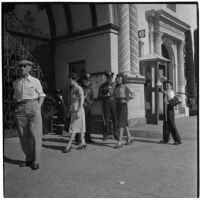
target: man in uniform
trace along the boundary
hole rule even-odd
[[[112,81],[114,73],[110,72],[106,72],[105,74],[106,78],[106,82],[101,85],[99,89],[99,97],[103,102],[103,115],[106,131],[106,133],[103,133],[103,138],[105,141],[108,137],[109,133],[109,124],[110,114],[112,119],[113,125],[113,131],[115,139],[118,140],[117,133],[117,124],[116,105],[116,101],[113,92],[115,85]]]
[[[16,101],[17,107],[16,105],[15,113],[17,125],[18,133],[20,141],[21,147],[26,157],[25,163],[20,166],[28,166],[35,170],[39,169],[39,163],[41,151],[42,143],[42,126],[41,107],[43,103],[45,95],[42,88],[40,81],[36,78],[35,78],[30,75],[30,71],[32,70],[33,63],[27,60],[22,60],[17,64],[20,68],[21,72],[21,78],[17,79],[13,84],[14,93],[13,97]]]

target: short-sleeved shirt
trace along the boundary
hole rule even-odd
[[[24,78],[17,79],[13,84],[14,93],[13,98],[20,102],[20,101],[27,100],[36,99],[40,97],[44,97],[46,96],[43,91],[40,81],[36,78],[31,76],[32,75],[28,75],[28,77]]]
[[[113,92],[115,87],[114,83],[109,84],[109,83],[106,82],[102,84],[99,89],[99,97],[104,98],[102,99],[114,98],[114,96]]]
[[[171,91],[168,91],[167,95],[166,93],[164,99],[165,104],[169,104],[169,100],[173,98],[175,95],[174,91],[173,90],[169,90]]]

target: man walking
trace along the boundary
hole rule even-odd
[[[30,71],[32,70],[33,63],[27,60],[22,60],[17,64],[20,68],[21,78],[17,79],[13,84],[14,93],[13,98],[17,100],[17,105],[15,111],[18,133],[20,141],[21,147],[26,157],[25,163],[20,166],[28,166],[35,170],[39,169],[39,163],[41,151],[42,141],[42,126],[41,107],[43,103],[45,95],[43,92],[41,84],[39,80],[35,78],[30,75]]]

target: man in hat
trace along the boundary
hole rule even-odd
[[[33,63],[27,60],[21,60],[18,64],[19,69],[20,67],[21,78],[17,79],[13,84],[14,93],[13,98],[17,101],[16,105],[15,113],[16,119],[19,138],[22,149],[26,157],[25,163],[20,166],[28,166],[35,170],[39,169],[39,163],[41,151],[42,141],[42,126],[41,107],[43,103],[45,95],[42,88],[40,81],[36,78],[35,78],[30,75],[30,71],[32,70]]]
[[[118,140],[117,133],[117,124],[116,105],[116,101],[113,93],[115,86],[113,82],[112,81],[114,73],[110,72],[106,72],[105,74],[106,78],[106,82],[101,85],[99,89],[99,97],[103,102],[103,114],[104,122],[106,130],[106,133],[103,133],[103,138],[105,141],[108,137],[109,133],[109,126],[110,114],[112,119],[113,125],[114,138]]]

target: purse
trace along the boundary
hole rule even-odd
[[[179,96],[180,95],[176,95],[170,100],[169,101],[169,105],[173,107],[174,107],[179,104],[183,102],[181,100]]]

